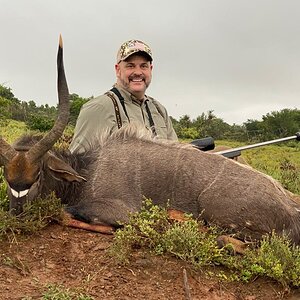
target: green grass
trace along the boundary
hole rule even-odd
[[[46,287],[46,291],[43,294],[39,299],[42,300],[93,300],[94,298],[90,296],[75,289],[69,289],[62,285],[51,284]],[[38,298],[27,297],[20,299],[23,300],[31,300],[36,299]]]
[[[22,134],[30,132],[29,131],[25,123],[23,122],[12,120],[6,120],[6,122],[5,126],[0,126],[0,136],[1,136],[9,143],[11,143],[21,136]]]
[[[271,176],[280,182],[285,188],[294,193],[300,194],[300,142],[289,142],[288,144],[272,145],[256,148],[250,150],[242,151],[242,157],[246,160],[249,165],[258,170],[262,172]],[[224,145],[232,147],[238,147],[243,145],[240,143],[224,141],[217,141],[216,145]]]

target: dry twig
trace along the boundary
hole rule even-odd
[[[190,292],[190,290],[188,282],[186,269],[184,267],[183,272],[183,280],[184,286],[185,296],[186,300],[192,300]]]

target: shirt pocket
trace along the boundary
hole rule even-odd
[[[151,112],[156,132],[158,137],[160,138],[164,138],[166,139],[168,135],[167,134],[167,127],[166,123],[164,119],[159,112],[155,111],[153,112]]]

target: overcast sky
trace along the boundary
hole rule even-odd
[[[10,87],[17,98],[23,101],[33,100],[39,105],[43,104],[56,105],[56,56],[59,33],[63,35],[65,67],[70,91],[84,97],[97,96],[107,91],[115,81],[115,73],[114,68],[116,53],[122,42],[131,39],[141,39],[151,46],[154,58],[153,80],[147,92],[166,106],[170,115],[177,119],[186,114],[193,118],[212,109],[216,116],[231,124],[241,124],[249,119],[261,119],[262,115],[285,108],[300,108],[300,0],[151,0],[146,1],[124,0],[0,0],[0,84]]]

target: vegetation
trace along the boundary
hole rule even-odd
[[[7,186],[3,176],[3,168],[0,168],[0,208],[5,211],[7,211],[9,207],[9,204],[7,194]]]
[[[94,298],[90,296],[84,294],[78,291],[72,290],[69,289],[63,286],[53,285],[49,285],[47,291],[46,291],[41,299],[44,300],[93,300]]]
[[[62,206],[60,200],[56,198],[53,193],[44,199],[38,199],[34,202],[30,204],[26,204],[24,207],[24,211],[21,215],[17,216],[12,215],[8,211],[8,200],[6,196],[0,200],[0,240],[6,237],[10,237],[12,233],[14,237],[18,234],[29,234],[40,230],[46,226],[54,220],[61,220]],[[3,189],[1,183],[1,191]]]
[[[38,130],[44,132],[49,130],[53,125],[55,119],[57,115],[57,107],[51,106],[47,104],[39,106],[32,100],[28,101],[21,101],[15,97],[11,89],[0,84],[0,117],[1,121],[0,126],[5,124],[6,120],[11,119],[24,122],[30,130]],[[70,94],[70,124],[75,125],[76,120],[78,116],[81,106],[91,98],[83,98],[75,94]]]
[[[239,256],[232,256],[232,250],[230,245],[220,249],[216,243],[216,237],[222,233],[219,229],[211,227],[207,232],[199,231],[200,222],[187,216],[187,222],[173,222],[168,219],[166,209],[153,205],[150,200],[145,200],[144,206],[140,213],[132,214],[129,223],[125,224],[123,229],[117,231],[110,252],[120,263],[129,263],[132,256],[136,251],[149,251],[156,255],[172,255],[189,263],[196,269],[219,265],[226,266],[228,273],[220,273],[220,278],[247,282],[259,276],[265,276],[279,282],[284,286],[300,286],[300,248],[291,244],[287,237],[279,237],[273,234],[264,237],[256,249],[248,249],[243,257]],[[202,114],[193,121],[186,115],[177,120],[172,119],[174,126],[179,137],[186,139],[193,139],[210,136],[220,140],[215,143],[234,147],[247,143],[293,135],[299,130],[300,118],[300,111],[296,109],[285,109],[279,112],[272,112],[264,116],[261,121],[249,120],[242,125],[230,125],[214,115],[212,111]],[[50,130],[58,108],[46,106],[37,106],[34,101],[22,102],[15,97],[10,89],[0,85],[0,133],[10,144],[23,133],[33,129],[37,132]],[[269,146],[246,151],[242,155],[251,166],[277,179],[289,190],[300,195],[300,167],[299,144],[294,141],[280,146]],[[21,217],[11,216],[8,212],[8,200],[6,194],[6,184],[3,177],[3,171],[0,167],[0,238],[23,233],[31,233],[41,229],[54,220],[60,219],[62,208],[60,201],[53,195],[26,206]],[[92,298],[61,286],[47,286],[46,291],[41,299],[66,299],[87,300]],[[71,98],[71,109],[70,126],[58,143],[60,147],[67,147],[72,135],[72,129],[81,107],[88,100],[72,93]]]
[[[300,158],[299,154],[300,148],[300,143],[296,141],[297,142],[292,142],[279,144],[275,145],[270,145],[263,147],[256,148],[249,150],[243,151],[241,155],[247,162],[250,165],[254,168],[266,174],[271,176],[277,180],[288,190],[296,194],[300,194]],[[216,146],[223,145],[233,147],[239,147],[245,144],[240,142],[227,141],[224,140],[220,141],[216,141]]]
[[[214,115],[213,111],[208,111],[207,114],[203,113],[194,120],[191,120],[189,116],[187,115],[182,116],[178,121],[172,117],[173,124],[179,138],[186,139],[194,139],[211,136],[215,139],[230,140],[251,143],[258,142],[289,136],[295,135],[295,133],[299,131],[300,117],[300,110],[296,109],[284,109],[277,112],[272,112],[266,115],[262,116],[262,121],[254,120],[248,120],[241,125],[235,125],[237,124],[230,125]]]
[[[43,296],[39,299],[42,300],[93,300],[94,298],[85,294],[81,293],[80,291],[68,289],[62,285],[49,285],[46,287],[47,289],[43,294]],[[27,298],[22,298],[22,300],[33,300],[33,298],[31,297],[25,297]]]
[[[124,227],[116,232],[113,245],[109,251],[120,263],[128,263],[133,248],[146,248],[155,254],[161,254],[170,253],[181,259],[191,262],[194,266],[199,267],[218,261],[221,254],[221,250],[217,246],[216,242],[217,232],[214,228],[210,228],[209,232],[203,232],[199,231],[199,225],[204,225],[188,216],[187,217],[188,221],[180,223],[170,221],[166,209],[153,205],[151,199],[146,199],[140,212],[131,214],[129,224],[123,224]]]
[[[233,255],[231,245],[227,245],[223,248],[219,248],[216,241],[217,236],[223,234],[218,228],[211,227],[206,231],[199,231],[199,226],[204,227],[201,222],[189,218],[184,222],[171,221],[168,219],[167,210],[156,206],[149,199],[144,201],[144,206],[140,212],[132,214],[128,223],[124,224],[124,228],[117,231],[115,235],[114,242],[110,250],[110,254],[114,257],[122,264],[128,264],[132,255],[137,248],[140,251],[149,251],[156,255],[171,255],[188,262],[197,269],[212,265],[219,265],[226,266],[229,270],[226,276],[221,270],[220,278],[238,281],[248,282],[260,276],[268,277],[279,282],[284,286],[300,287],[300,248],[292,244],[286,236],[278,236],[274,233],[270,235],[266,235],[256,248],[248,248],[243,256]]]
[[[288,190],[296,194],[300,194],[300,166],[299,145],[296,147],[291,147],[284,145],[279,146],[269,146],[255,149],[251,150],[245,152],[244,157],[249,164],[256,169],[266,174],[270,175],[274,178],[281,182],[282,185]]]

